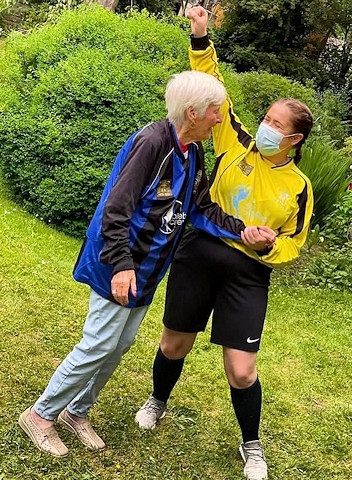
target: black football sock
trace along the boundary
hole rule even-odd
[[[184,357],[176,360],[169,359],[164,355],[159,347],[158,351],[155,358],[153,366],[153,384],[154,388],[152,396],[166,403],[182,372],[184,361]]]
[[[243,442],[259,439],[259,428],[261,413],[262,395],[261,385],[258,376],[256,380],[250,387],[243,389],[239,389],[235,388],[230,385],[231,397],[234,410],[240,427],[242,432]]]

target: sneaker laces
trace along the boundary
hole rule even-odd
[[[157,414],[163,411],[164,409],[164,402],[158,400],[154,398],[148,400],[143,408],[147,413],[155,413]]]
[[[256,463],[258,463],[264,460],[264,456],[262,448],[258,445],[258,446],[245,447],[246,454],[248,455],[247,461],[250,460],[251,460]]]
[[[261,444],[258,440],[258,442],[252,442],[248,445],[243,448],[246,460],[245,461],[245,466],[244,470],[246,475],[248,479],[257,480],[262,480],[267,478],[267,466],[265,460],[263,449]]]

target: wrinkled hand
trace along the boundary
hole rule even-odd
[[[115,300],[123,306],[127,305],[129,301],[128,298],[129,290],[133,296],[137,296],[136,278],[134,270],[126,270],[117,273],[112,277],[111,284],[111,291],[113,296]]]
[[[198,6],[197,7],[193,7],[189,9],[187,13],[187,17],[191,20],[191,26],[192,34],[196,37],[202,37],[207,34],[208,14],[206,10],[202,7]]]
[[[251,226],[246,228],[241,234],[241,238],[244,245],[254,250],[264,251],[268,248],[272,247],[275,243],[276,239],[276,234],[273,230],[266,226]]]

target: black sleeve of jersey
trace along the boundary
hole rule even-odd
[[[190,36],[192,50],[206,50],[206,48],[210,45],[210,41],[208,35],[206,35],[203,37],[194,37],[192,33]]]
[[[202,173],[199,184],[194,193],[194,203],[198,211],[205,216],[208,220],[222,228],[232,233],[238,234],[245,229],[245,225],[242,220],[239,219],[225,213],[219,205],[211,200],[209,189],[209,183],[204,166],[204,152],[201,145],[198,152],[200,168]]]
[[[129,223],[133,214],[142,191],[147,186],[151,176],[157,155],[157,146],[148,135],[137,135],[129,153],[125,164],[120,173],[117,181],[113,187],[107,200],[104,209],[102,223],[102,234],[105,241],[105,244],[100,255],[100,260],[105,264],[109,264],[114,266],[113,272],[114,274],[120,271],[134,269],[133,259],[129,247]]]

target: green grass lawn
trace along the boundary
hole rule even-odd
[[[18,416],[29,405],[33,403],[45,387],[54,369],[79,339],[87,308],[88,288],[72,281],[71,274],[80,243],[54,231],[6,200],[3,191],[0,195],[0,414],[0,480],[39,479],[81,480],[96,479],[147,480],[156,479],[185,480],[202,479],[230,480],[243,478],[242,465],[238,452],[240,435],[229,401],[229,392],[223,371],[220,347],[209,344],[209,330],[199,336],[195,348],[188,357],[183,375],[170,400],[168,414],[154,431],[140,431],[134,422],[134,414],[151,392],[151,366],[160,336],[165,283],[161,285],[134,344],[91,412],[92,422],[109,447],[103,453],[91,453],[67,432],[58,429],[71,452],[65,459],[56,459],[38,451],[16,424]],[[348,480],[352,478],[352,298],[351,294],[309,289],[288,289],[273,283],[264,337],[258,363],[263,389],[263,413],[261,435],[267,457],[270,480]]]

